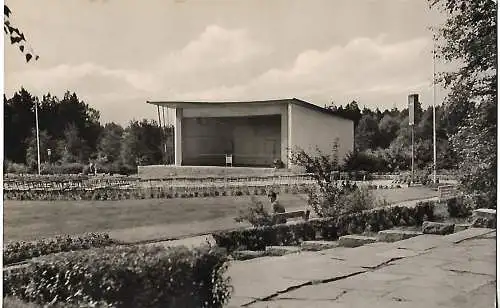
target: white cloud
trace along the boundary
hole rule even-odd
[[[153,83],[152,76],[139,71],[114,69],[111,69],[91,63],[83,63],[83,64],[72,66],[64,64],[44,70],[40,69],[33,69],[9,74],[6,78],[7,88],[14,89],[18,89],[22,86],[44,92],[50,91],[57,92],[74,89],[76,91],[80,89],[87,89],[92,92],[95,90],[102,91],[111,90],[115,86],[125,86],[140,91],[149,90]],[[100,89],[89,89],[89,83]]]
[[[185,73],[189,73],[202,70],[211,69],[224,66],[241,64],[256,57],[265,55],[270,53],[270,50],[252,39],[246,31],[242,29],[228,30],[216,25],[207,26],[203,33],[197,38],[189,43],[182,49],[168,54],[161,60],[161,66],[166,72]]]
[[[307,50],[298,55],[292,65],[284,69],[270,69],[248,83],[231,87],[222,86],[187,94],[185,97],[203,99],[262,99],[270,97],[313,96],[322,96],[326,99],[348,95],[354,96],[363,95],[365,101],[369,102],[382,94],[396,94],[415,89],[422,89],[429,85],[432,72],[427,64],[431,59],[425,56],[430,43],[428,39],[422,38],[396,43],[385,43],[382,37],[373,40],[366,38],[354,39],[344,46],[335,45],[325,51],[313,50]]]
[[[343,104],[353,99],[359,99],[364,104],[391,107],[397,97],[404,97],[406,92],[418,90],[428,91],[432,72],[430,48],[432,43],[426,38],[418,38],[401,42],[387,42],[385,37],[354,39],[344,45],[334,45],[324,50],[310,49],[299,53],[287,68],[271,67],[243,82],[236,83],[230,76],[251,68],[266,57],[280,57],[270,49],[252,38],[249,33],[242,29],[230,30],[214,25],[208,27],[196,38],[177,51],[169,52],[158,61],[153,61],[149,70],[113,69],[90,63],[73,66],[60,65],[47,70],[28,70],[9,74],[6,79],[7,89],[18,89],[22,84],[29,89],[39,89],[40,94],[49,91],[57,93],[70,89],[100,110],[104,119],[125,122],[130,118],[118,118],[120,102],[138,102],[126,106],[130,114],[150,116],[148,105],[143,103],[147,100],[161,99],[196,100],[229,100],[264,99],[284,97],[319,98],[325,101],[334,100]]]

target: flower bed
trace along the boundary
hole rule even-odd
[[[34,302],[41,305],[52,303],[63,303],[69,306],[77,305],[83,307],[223,307],[230,295],[229,281],[224,276],[227,266],[227,256],[222,250],[205,247],[190,250],[184,247],[168,248],[149,246],[115,246],[112,247],[56,254],[31,261],[28,266],[12,271],[4,271],[4,295],[12,296],[27,302]]]
[[[59,200],[117,200],[140,199],[169,198],[188,198],[205,197],[228,196],[259,195],[266,195],[270,188],[281,193],[303,194],[307,192],[310,184],[284,184],[280,185],[247,186],[245,185],[237,186],[209,186],[203,187],[199,186],[175,187],[149,187],[126,189],[112,187],[89,189],[65,189],[43,190],[4,190],[4,200],[40,200],[44,201]]]
[[[54,253],[81,250],[109,246],[116,243],[114,240],[110,239],[108,233],[91,233],[81,236],[59,236],[52,238],[33,241],[20,241],[5,243],[3,251],[3,264],[7,265],[23,261],[29,259]]]
[[[239,249],[258,250],[264,250],[266,246],[296,245],[305,240],[314,240],[320,238],[327,240],[335,240],[339,237],[348,234],[359,234],[365,232],[376,232],[398,226],[409,226],[420,225],[425,219],[434,220],[434,202],[420,202],[414,207],[406,207],[398,206],[378,208],[354,214],[345,215],[338,218],[319,218],[287,224],[282,224],[270,226],[248,228],[226,232],[221,232],[213,234],[215,240],[218,245],[232,251]]]

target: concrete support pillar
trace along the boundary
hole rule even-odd
[[[285,125],[286,125],[284,130],[286,135],[287,144],[286,149],[284,152],[287,158],[286,159],[286,167],[291,169],[292,165],[290,161],[291,153],[291,152],[293,144],[292,139],[292,104],[288,102],[286,112],[286,118],[287,120]]]
[[[183,112],[182,108],[175,108],[176,111],[174,125],[174,135],[175,133],[174,141],[175,161],[175,165],[177,166],[181,166],[182,164],[182,122]]]

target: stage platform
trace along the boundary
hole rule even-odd
[[[230,167],[208,166],[186,166],[164,165],[149,165],[147,166],[138,166],[138,177],[142,179],[165,179],[179,177],[216,177],[214,178],[222,177],[241,177],[264,176],[272,176],[289,175],[302,174],[304,170],[294,169],[281,169],[267,168],[245,167]]]

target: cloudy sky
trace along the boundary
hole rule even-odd
[[[247,100],[297,97],[321,106],[333,102],[344,105],[355,99],[362,106],[385,108],[406,106],[408,92],[419,92],[424,105],[432,104],[432,34],[428,28],[443,18],[428,9],[426,0],[110,0],[6,0],[13,13],[12,21],[24,31],[32,47],[40,57],[39,61],[27,64],[16,48],[5,44],[5,88],[8,98],[22,86],[38,96],[49,92],[60,97],[67,90],[74,91],[84,101],[100,111],[102,123],[114,121],[125,125],[131,119],[156,118],[156,108],[146,104],[145,100]],[[442,98],[442,91],[438,89],[438,99]]]

